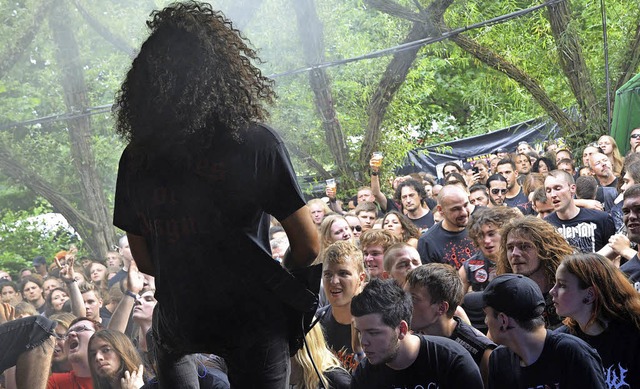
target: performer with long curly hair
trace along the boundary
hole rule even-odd
[[[268,234],[270,214],[279,220],[288,235],[291,250],[282,261],[292,271],[310,265],[319,252],[317,232],[296,180],[296,176],[282,140],[274,130],[261,123],[268,117],[263,104],[275,100],[272,84],[254,64],[260,59],[232,23],[208,4],[189,1],[172,4],[160,11],[154,11],[147,23],[151,33],[134,60],[117,97],[117,131],[128,143],[120,161],[115,200],[114,225],[126,231],[134,259],[142,272],[155,276],[157,305],[154,312],[152,331],[157,353],[159,385],[165,388],[199,388],[194,352],[214,353],[226,359],[229,369],[229,379],[233,387],[284,388],[288,381],[291,337],[290,313],[313,310],[315,296],[271,258]]]

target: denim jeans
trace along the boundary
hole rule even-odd
[[[279,389],[288,387],[290,368],[290,357],[287,324],[283,310],[273,312],[272,321],[267,325],[254,326],[255,331],[248,333],[234,332],[234,326],[230,324],[228,333],[219,335],[227,340],[215,345],[199,345],[197,339],[186,339],[173,328],[167,328],[163,322],[160,304],[159,302],[154,310],[152,332],[154,352],[157,364],[159,388],[199,388],[198,377],[198,362],[193,353],[200,352],[212,353],[224,358],[228,368],[228,377],[232,388],[268,388]]]
[[[33,349],[42,345],[50,336],[55,335],[54,330],[57,324],[41,315],[37,315],[10,321],[0,325],[0,372],[16,365],[18,357],[24,352]]]

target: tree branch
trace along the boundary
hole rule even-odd
[[[86,10],[81,4],[79,0],[74,0],[74,4],[78,10],[80,14],[85,20],[91,28],[92,28],[102,37],[113,46],[133,58],[135,55],[135,49],[127,44],[125,40],[113,34],[105,25],[101,23]]]
[[[323,179],[328,179],[332,177],[331,173],[325,170],[323,166],[315,159],[311,155],[304,151],[296,144],[286,142],[287,149],[294,155],[303,162],[311,169],[319,173]]]
[[[417,22],[420,23],[424,22],[424,18],[420,14],[415,12],[410,9],[399,4],[394,1],[380,0],[365,0],[365,2],[373,8],[383,13],[413,22]]]
[[[473,40],[460,34],[450,39],[461,48],[488,66],[506,75],[518,83],[525,88],[549,115],[568,134],[577,132],[579,128],[577,124],[556,104],[551,100],[538,81],[534,79],[519,68],[490,49],[481,45]]]
[[[11,39],[6,42],[5,50],[0,55],[1,60],[0,63],[0,79],[4,78],[5,74],[21,59],[25,52],[27,47],[29,47],[35,36],[39,31],[42,25],[42,21],[54,3],[54,0],[46,0],[32,13],[33,17],[29,26],[25,26],[23,35],[14,39]]]
[[[621,57],[625,59],[621,64],[620,76],[615,85],[614,92],[616,91],[634,76],[636,70],[640,64],[640,19],[634,24],[637,25],[635,36],[629,42],[628,48],[625,55]]]
[[[387,110],[393,98],[403,83],[421,47],[417,47],[396,53],[388,65],[367,107],[368,121],[359,157],[359,164],[367,167],[371,154],[378,144],[381,133],[381,125]],[[425,11],[418,14],[411,14],[420,16],[420,20],[415,22],[403,43],[411,42],[431,36],[438,36],[441,32],[441,28],[436,22],[442,19],[443,15],[454,0],[434,0]],[[383,12],[404,18],[408,17],[406,9],[392,1],[367,0],[371,6]]]
[[[572,19],[567,0],[554,4],[548,6],[548,16],[553,37],[556,44],[561,66],[576,99],[584,123],[593,126],[601,127],[602,133],[604,133],[605,127],[602,118],[602,111],[599,106],[589,70],[586,64],[579,37],[569,25]]]
[[[93,220],[90,219],[80,212],[50,184],[36,173],[27,168],[20,162],[18,157],[10,152],[10,148],[0,143],[0,166],[4,174],[8,177],[24,186],[33,192],[44,198],[53,206],[55,210],[63,215],[72,226],[82,235],[82,231],[96,226]]]
[[[348,148],[344,139],[342,127],[337,117],[329,79],[325,69],[313,69],[309,74],[309,82],[314,95],[315,107],[322,121],[326,142],[340,172],[349,177],[353,177],[349,164]],[[325,57],[324,52],[323,28],[317,14],[314,0],[292,0],[297,17],[298,28],[303,48],[305,59],[308,65],[314,65],[324,62]]]

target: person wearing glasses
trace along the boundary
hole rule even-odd
[[[498,162],[497,169],[497,173],[502,175],[507,181],[507,192],[504,200],[504,204],[509,207],[524,206],[528,203],[528,199],[524,193],[522,187],[518,182],[518,173],[515,162],[513,160],[505,158]]]
[[[74,389],[79,388],[88,389],[93,388],[88,352],[89,346],[89,342],[93,334],[102,328],[100,324],[92,320],[85,317],[79,317],[72,321],[65,335],[64,351],[71,366],[71,371],[63,373],[54,373],[50,376],[47,384],[47,388],[54,389]]]
[[[344,215],[344,216],[352,230],[353,236],[355,242],[359,242],[359,239],[363,231],[363,230],[360,219],[352,212],[354,211],[351,211]]]
[[[636,128],[631,131],[630,138],[630,152],[635,152],[637,145],[640,144],[640,128]]]
[[[492,174],[488,179],[486,185],[488,189],[490,202],[489,207],[504,206],[504,203],[508,189],[507,188],[507,181],[502,175],[498,174]]]

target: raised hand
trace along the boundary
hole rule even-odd
[[[144,384],[143,377],[143,365],[140,365],[137,371],[134,370],[133,372],[125,371],[124,376],[121,380],[121,389],[137,389],[141,388]]]

